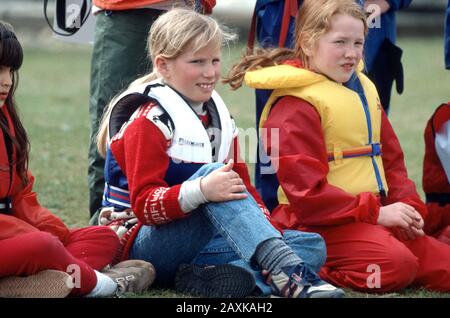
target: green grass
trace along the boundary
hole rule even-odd
[[[72,226],[79,226],[86,225],[88,220],[87,173],[87,146],[89,133],[88,106],[89,66],[90,50],[80,50],[75,47],[68,47],[59,50],[25,49],[25,56],[20,75],[20,84],[16,96],[31,143],[31,149],[30,167],[36,178],[35,190],[39,193],[40,202],[57,214],[68,224]]]
[[[40,202],[62,218],[69,226],[85,226],[88,222],[87,155],[89,129],[88,108],[89,74],[91,48],[72,45],[64,45],[52,41],[44,47],[25,46],[25,61],[20,73],[20,85],[16,96],[32,145],[30,167],[36,178],[35,191],[39,193]],[[450,72],[443,69],[442,42],[441,38],[407,38],[398,40],[400,45],[404,50],[405,92],[400,96],[393,92],[390,118],[402,144],[409,173],[422,195],[421,186],[422,164],[424,150],[423,133],[426,122],[436,107],[442,102],[449,100]],[[227,87],[219,85],[218,90],[231,109],[239,127],[245,129],[254,127],[254,92],[246,87],[232,93]],[[371,295],[348,291],[349,297],[449,297],[450,294],[433,293],[425,290],[409,289],[404,292],[384,295]],[[224,51],[224,71],[228,70],[230,63],[238,59],[242,51],[241,45]],[[180,297],[169,290],[152,290],[144,297]]]
[[[444,69],[443,51],[441,38],[431,38],[418,41],[414,39],[407,39],[399,41],[400,46],[404,49],[404,53],[403,60],[405,72],[405,90],[402,95],[394,94],[392,98],[390,118],[392,124],[397,133],[404,151],[406,163],[410,177],[416,184],[423,197],[422,184],[422,169],[424,149],[424,144],[423,133],[426,123],[434,111],[436,107],[442,103],[450,100],[449,90],[450,80],[450,71]]]

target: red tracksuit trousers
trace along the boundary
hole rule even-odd
[[[67,244],[64,246],[58,238],[53,235],[46,232],[34,232],[21,234],[11,238],[0,240],[0,253],[1,257],[0,266],[0,277],[13,276],[26,276],[31,275],[43,270],[50,269],[62,271],[66,271],[75,278],[75,273],[79,273],[79,285],[75,279],[75,287],[71,294],[75,296],[86,295],[95,287],[97,280],[94,270],[99,270],[111,263],[119,247],[119,241],[116,234],[107,227],[93,226],[74,230],[71,230]]]
[[[400,241],[389,230],[382,226],[363,223],[354,223],[335,227],[318,232],[325,238],[327,249],[327,260],[320,273],[321,278],[336,285],[366,292],[386,292],[395,291],[411,285],[424,287],[431,290],[450,292],[450,246],[441,242],[430,236],[423,236],[410,241]]]

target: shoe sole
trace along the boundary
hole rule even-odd
[[[0,298],[63,298],[69,295],[72,289],[68,284],[69,279],[71,279],[71,276],[65,272],[53,270],[44,270],[34,275],[23,277],[14,276],[2,278],[0,280]]]
[[[304,296],[303,298],[344,298],[346,295],[344,291],[340,289],[335,290],[337,291],[331,292],[320,292]],[[283,297],[276,295],[270,295],[270,298],[283,298]]]
[[[345,293],[341,288],[340,290],[339,288],[334,291],[319,291],[311,293],[308,297],[309,298],[343,298],[345,297]]]
[[[242,268],[228,264],[226,264],[202,268],[195,265],[183,264],[179,266],[175,279],[175,290],[179,292],[192,294],[197,296],[215,298],[238,298],[247,296],[251,294],[255,287],[255,279],[251,273]]]
[[[122,268],[129,268],[133,267],[138,268],[143,268],[147,269],[147,276],[141,277],[137,284],[132,291],[128,291],[126,292],[138,293],[143,291],[147,289],[151,286],[155,279],[156,273],[154,266],[150,263],[145,261],[139,260],[127,260],[119,263],[111,267],[115,269]]]

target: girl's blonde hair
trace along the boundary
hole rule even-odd
[[[148,56],[154,66],[155,57],[159,56],[169,59],[174,59],[188,50],[192,50],[196,52],[201,49],[208,46],[215,46],[220,49],[225,44],[229,41],[236,39],[237,35],[233,33],[212,18],[188,9],[175,8],[163,14],[152,24],[147,41],[147,46]],[[101,155],[105,156],[108,131],[108,125],[111,113],[112,107],[115,103],[118,95],[109,104],[103,117],[97,137],[97,147]],[[146,83],[161,77],[155,67],[152,72],[137,79],[130,84],[128,88],[132,88],[141,84]]]
[[[312,47],[322,35],[328,32],[331,27],[331,20],[336,14],[348,15],[361,20],[364,25],[364,33],[367,33],[366,15],[362,8],[353,0],[304,0],[296,18],[296,22],[294,38],[295,45],[293,49],[284,48],[266,49],[257,49],[253,52],[250,51],[245,54],[241,61],[233,66],[228,75],[222,82],[229,84],[234,89],[239,88],[242,84],[246,72],[260,68],[279,64],[288,59],[300,59],[305,67],[308,68],[308,60],[303,48],[306,46]]]

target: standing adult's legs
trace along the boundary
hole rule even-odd
[[[96,136],[104,110],[113,97],[127,87],[134,79],[149,72],[151,66],[146,55],[146,47],[148,32],[153,21],[159,16],[162,11],[147,9],[136,9],[138,10],[115,11],[105,11],[97,15],[94,45],[91,63],[89,111],[90,117],[90,138],[89,143],[88,166],[89,206],[91,217],[101,206],[104,184],[104,159],[98,154],[96,144]]]

